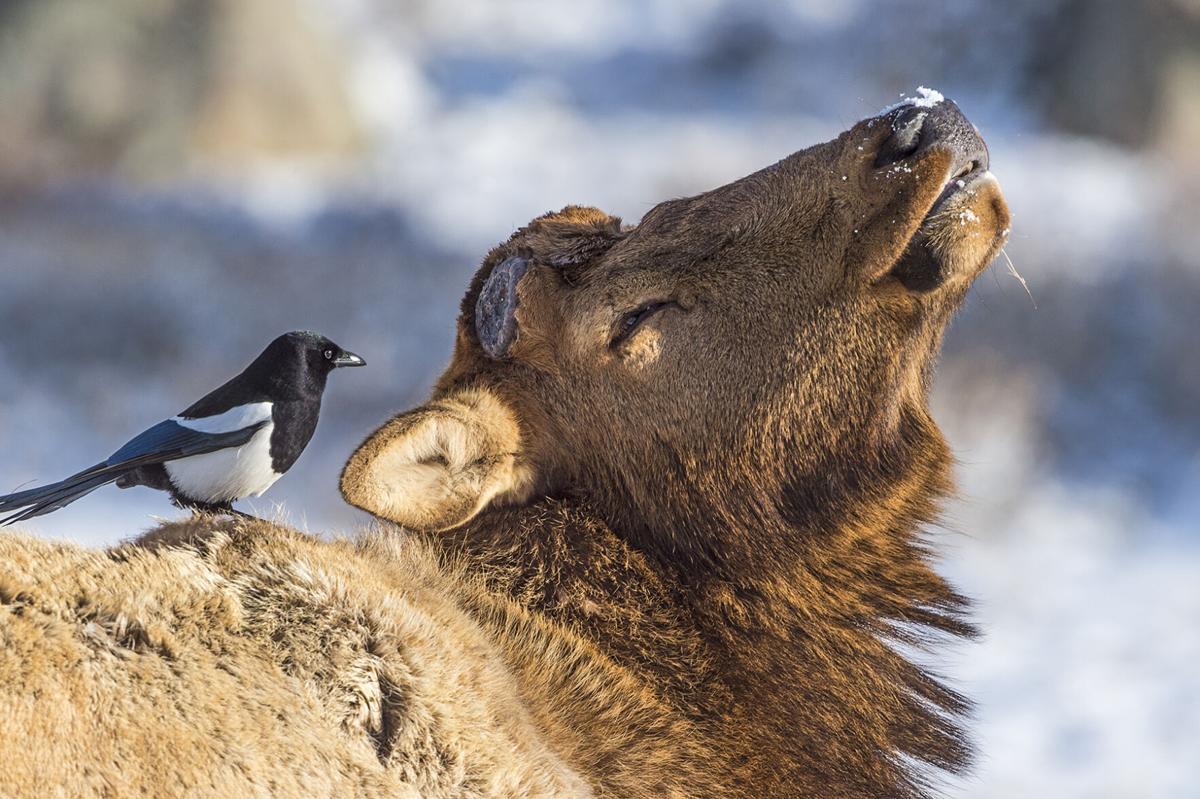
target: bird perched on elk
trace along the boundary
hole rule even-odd
[[[143,431],[102,462],[58,482],[0,497],[0,512],[10,512],[0,524],[22,521],[57,510],[113,481],[122,488],[141,485],[167,491],[176,505],[200,510],[231,511],[234,500],[262,494],[294,464],[314,434],[328,375],[336,368],[366,365],[364,360],[317,333],[301,331],[280,335],[242,372],[177,415]]]

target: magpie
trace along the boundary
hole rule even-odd
[[[26,520],[58,509],[113,481],[119,487],[146,486],[168,492],[175,506],[215,512],[231,512],[234,500],[262,494],[296,462],[314,434],[327,377],[334,368],[366,365],[364,360],[318,333],[297,330],[277,337],[239,374],[170,419],[161,422],[140,433],[105,460],[62,481],[0,497],[0,513],[9,512],[0,525]]]

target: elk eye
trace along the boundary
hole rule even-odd
[[[660,310],[675,303],[667,301],[660,301],[646,304],[628,313],[620,319],[610,346],[618,345],[628,338],[640,325]]]

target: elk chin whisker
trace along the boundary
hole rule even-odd
[[[1011,258],[1002,245],[1000,251],[1007,263],[1007,272],[1018,281],[1024,289],[1030,300],[1033,308],[1036,310],[1038,306],[1025,279],[1017,270]]]

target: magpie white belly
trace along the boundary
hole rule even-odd
[[[171,481],[179,493],[187,498],[208,503],[223,503],[249,496],[260,496],[282,475],[273,471],[270,450],[270,439],[274,425],[268,422],[243,446],[166,462],[164,466]]]

